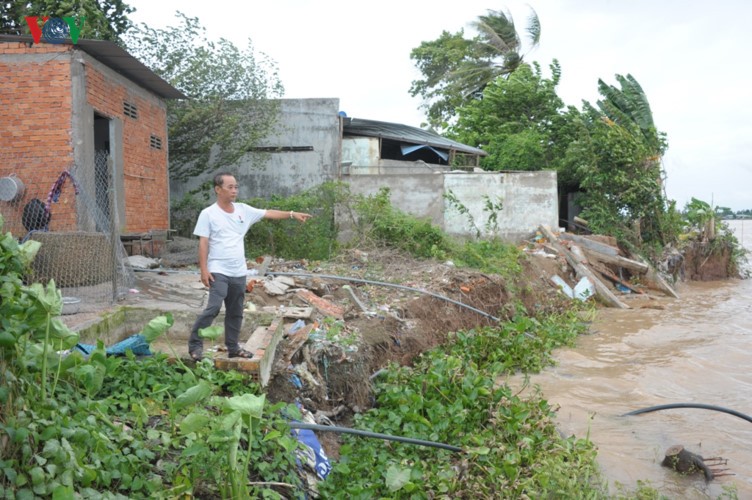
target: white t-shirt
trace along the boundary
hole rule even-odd
[[[233,213],[227,213],[215,203],[202,210],[198,218],[193,234],[197,236],[209,238],[209,249],[207,266],[209,273],[217,273],[232,277],[246,276],[247,270],[244,248],[244,237],[249,228],[264,217],[266,210],[258,209],[242,203],[233,203]]]

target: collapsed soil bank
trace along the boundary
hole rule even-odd
[[[342,307],[344,313],[336,328],[340,329],[337,339],[347,339],[344,345],[322,339],[307,343],[294,354],[289,365],[275,371],[266,390],[269,401],[299,402],[315,414],[326,417],[336,425],[347,425],[355,413],[364,411],[373,405],[372,377],[389,363],[410,365],[416,357],[446,341],[449,333],[494,324],[493,320],[469,309],[420,293],[340,280],[314,278],[296,280],[298,286],[307,287],[326,300]],[[470,306],[502,321],[521,311],[531,315],[561,311],[570,307],[570,301],[552,283],[551,278],[557,275],[574,284],[575,274],[562,256],[530,251],[523,254],[521,261],[522,271],[513,279],[455,267],[452,263],[420,260],[391,249],[356,249],[344,252],[333,260],[313,266],[309,263],[272,260],[269,270],[280,272],[300,270],[321,274],[399,284],[440,295]],[[663,267],[677,277],[716,279],[728,277],[730,252],[708,257],[705,249],[698,246]],[[246,299],[257,306],[304,306],[292,296],[272,296],[255,286]],[[163,259],[162,265],[185,265],[195,261],[195,246],[185,241],[178,241]],[[661,308],[662,297],[648,294],[644,296],[631,295],[628,302],[631,308]],[[325,432],[322,438],[330,456],[337,457],[338,439],[336,434]],[[320,324],[328,320],[320,314],[310,319]],[[277,352],[277,359],[285,353],[283,340]],[[535,245],[526,242],[526,248],[531,251]]]

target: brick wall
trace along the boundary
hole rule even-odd
[[[117,117],[123,121],[123,152],[124,190],[126,219],[124,226],[124,232],[143,232],[151,230],[164,230],[169,228],[168,210],[169,200],[167,164],[166,110],[162,101],[140,89],[134,88],[108,76],[105,72],[90,66],[86,68],[87,101],[98,112],[110,118]],[[137,117],[127,116],[123,110],[126,102],[132,114],[134,108]],[[161,150],[152,146],[152,135],[161,142]]]
[[[21,222],[21,216],[24,205],[34,197],[46,202],[49,190],[62,171],[71,167],[73,159],[70,128],[72,106],[70,72],[70,47],[50,44],[36,44],[30,47],[22,43],[0,43],[0,178],[14,173],[26,188],[22,198],[9,202],[0,201],[0,210],[5,220],[3,232],[9,231],[16,235],[23,235],[27,233]],[[50,230],[66,230],[76,223],[73,210],[53,210],[53,216],[50,222]],[[72,189],[64,189],[58,203],[64,206],[72,206],[74,194]],[[24,60],[23,55],[39,56]]]
[[[21,220],[23,208],[34,197],[46,202],[50,189],[62,172],[74,166],[73,137],[77,135],[71,129],[73,109],[71,67],[75,46],[43,43],[30,45],[17,42],[1,42],[0,47],[0,177],[16,174],[25,187],[24,196],[11,202],[0,201],[0,212],[5,220],[3,232],[9,231],[18,237],[27,234]],[[169,228],[168,203],[166,113],[163,101],[101,64],[87,64],[85,68],[86,80],[86,101],[98,114],[122,120],[123,182],[125,205],[125,221],[120,222],[126,232],[143,232],[155,229],[162,230]],[[76,230],[75,192],[68,181],[63,188],[59,200],[50,207],[52,215],[49,227],[52,231]],[[135,107],[138,118],[127,117],[124,112],[124,101]],[[153,148],[152,135],[161,142],[161,149]]]

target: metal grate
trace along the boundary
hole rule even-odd
[[[127,255],[120,239],[117,210],[112,210],[115,195],[112,186],[112,166],[108,151],[98,151],[90,162],[70,167],[60,165],[58,178],[26,179],[26,195],[12,202],[0,203],[0,208],[4,221],[2,233],[9,232],[19,241],[36,240],[42,244],[25,280],[27,283],[38,282],[45,284],[52,279],[71,304],[75,305],[75,312],[93,312],[103,309],[125,296],[135,283],[135,277],[127,262]],[[0,150],[0,161],[16,158],[5,158]]]

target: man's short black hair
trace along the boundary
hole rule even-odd
[[[226,172],[221,172],[216,174],[214,177],[213,181],[215,187],[221,187],[223,184],[223,178],[226,176],[230,176],[234,177],[234,174],[224,171]]]

